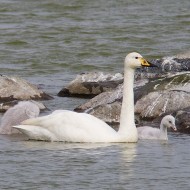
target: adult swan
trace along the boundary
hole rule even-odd
[[[154,65],[145,60],[140,54],[134,52],[127,55],[125,59],[124,66],[124,74],[123,99],[120,118],[120,125],[118,133],[103,121],[93,116],[86,113],[77,113],[72,111],[64,110],[53,113],[49,115],[26,120],[20,125],[14,127],[29,137],[29,139],[37,140],[54,141],[79,142],[93,142],[91,143],[100,142],[137,142],[138,138],[138,135],[134,120],[134,94],[133,89],[134,77],[134,73],[136,68],[144,67],[150,67]]]

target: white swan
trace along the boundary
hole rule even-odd
[[[29,139],[37,140],[56,141],[79,142],[137,142],[138,138],[137,131],[134,121],[134,95],[133,91],[134,75],[135,69],[144,66],[149,67],[153,65],[145,60],[140,54],[136,53],[131,53],[126,56],[124,64],[124,85],[123,100],[120,119],[120,124],[119,131],[117,132],[103,121],[91,115],[84,113],[78,113],[71,111],[64,110],[52,113],[52,114],[45,116],[27,120],[21,123],[23,124],[13,127],[17,129],[29,137]]]
[[[167,132],[167,128],[172,128],[175,132],[177,129],[175,125],[175,119],[174,117],[170,115],[167,115],[161,120],[160,129],[147,126],[141,127],[139,127],[137,128],[138,134],[139,139],[153,139],[164,140],[168,140]]]
[[[3,116],[1,120],[0,130],[0,134],[4,134],[11,135],[9,134],[21,133],[16,129],[12,128],[12,126],[20,124],[23,121],[27,119],[32,118],[39,116],[40,110],[38,105],[32,101],[23,101],[21,102],[20,102],[11,108],[8,109]]]

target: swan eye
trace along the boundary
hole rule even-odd
[[[135,57],[135,59],[138,59],[138,57]]]

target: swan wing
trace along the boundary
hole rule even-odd
[[[116,141],[117,137],[117,132],[104,122],[101,120],[91,115],[84,113],[77,113],[72,111],[62,110],[61,112],[53,113],[49,115],[41,117],[29,119],[22,122],[22,125],[26,125],[28,127],[26,127],[22,130],[23,126],[19,125],[14,127],[16,128],[28,136],[33,139],[36,139],[35,133],[32,133],[31,131],[39,130],[41,129],[41,131],[37,134],[41,134],[45,133],[45,137],[47,134],[45,130],[44,132],[44,129],[48,131],[50,133],[48,134],[52,134],[53,138],[49,135],[51,140],[73,142],[112,142]],[[30,137],[26,131],[26,130],[30,131],[30,135]]]

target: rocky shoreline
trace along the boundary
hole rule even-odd
[[[176,122],[179,132],[186,133],[190,133],[190,53],[179,55],[150,61],[158,66],[158,68],[149,68],[136,70],[135,79],[134,91],[135,95],[135,115],[137,126],[149,124],[152,125],[159,123],[162,117],[167,114],[171,114],[176,118]],[[123,73],[110,74],[101,72],[95,72],[91,73],[83,73],[79,75],[65,87],[58,92],[58,96],[63,97],[92,98],[84,104],[75,108],[75,111],[80,112],[86,112],[95,116],[105,121],[117,129],[119,124],[123,85]],[[14,102],[25,100],[47,100],[53,98],[28,82],[18,77],[0,75],[0,104],[1,102],[0,111],[3,112],[16,103]]]

